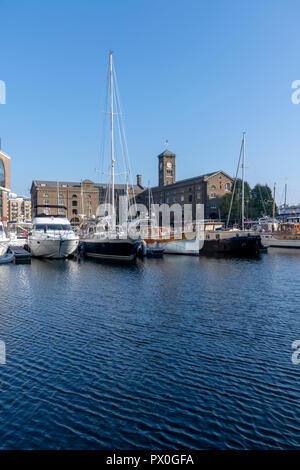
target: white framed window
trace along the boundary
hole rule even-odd
[[[216,207],[217,209],[216,204],[211,204],[210,208],[211,206],[211,209],[216,209]]]
[[[211,198],[213,199],[217,197],[216,194],[217,193],[211,193]]]
[[[230,183],[226,183],[225,186],[225,191],[230,191]]]

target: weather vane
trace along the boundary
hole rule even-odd
[[[167,150],[168,143],[168,140],[166,138],[165,143],[166,144],[164,144]]]

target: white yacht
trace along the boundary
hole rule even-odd
[[[0,220],[0,257],[6,255],[9,245],[10,239],[7,237],[5,232],[3,226],[2,222]]]
[[[40,215],[35,217],[33,221],[33,227],[32,232],[29,233],[28,238],[28,245],[33,256],[36,257],[52,258],[56,259],[65,258],[75,253],[79,243],[79,236],[75,234],[69,221],[66,217]]]

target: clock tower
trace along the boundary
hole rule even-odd
[[[158,156],[158,163],[159,167],[158,171],[159,177],[159,186],[165,186],[170,184],[175,183],[175,159],[176,155],[168,150],[166,150],[159,155]]]

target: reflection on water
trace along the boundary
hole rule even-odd
[[[291,342],[300,338],[299,301],[300,254],[271,249],[269,254],[256,260],[174,256],[142,261],[130,266],[120,266],[90,262],[33,260],[31,266],[4,265],[0,267],[0,340],[6,341],[7,363],[0,366],[1,448],[71,448],[75,449],[186,448],[204,449],[219,448],[294,448],[300,445],[300,367],[291,363]]]

